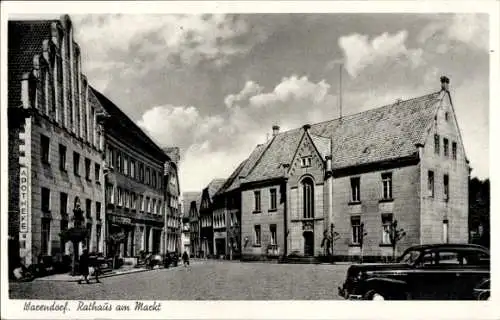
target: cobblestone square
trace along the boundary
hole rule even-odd
[[[179,267],[171,269],[161,269],[126,275],[104,278],[100,284],[93,283],[80,285],[74,282],[51,281],[35,281],[27,283],[10,283],[10,297],[15,299],[114,300],[126,299],[135,300],[317,300],[334,300],[341,299],[337,293],[337,287],[344,279],[348,265],[275,264],[263,263],[246,263],[208,260],[194,262],[190,269]]]

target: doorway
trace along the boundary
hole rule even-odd
[[[314,254],[314,233],[312,232],[305,232],[303,233],[304,239],[304,255],[307,256],[313,256]]]

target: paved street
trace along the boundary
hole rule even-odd
[[[299,265],[205,261],[193,263],[190,271],[181,267],[170,269],[163,269],[106,278],[102,279],[102,284],[91,283],[79,285],[74,282],[62,282],[36,281],[28,283],[10,283],[11,298],[30,299],[68,299],[73,300],[80,299],[113,300],[117,299],[164,300],[284,300],[292,299],[299,300],[325,300],[340,299],[336,291],[337,286],[345,277],[347,265]]]

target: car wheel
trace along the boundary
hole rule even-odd
[[[372,290],[365,294],[365,300],[381,301],[386,300],[386,297],[381,293],[374,290]]]

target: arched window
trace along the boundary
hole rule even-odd
[[[311,178],[306,178],[302,180],[303,196],[303,214],[304,218],[314,218],[314,184]]]

